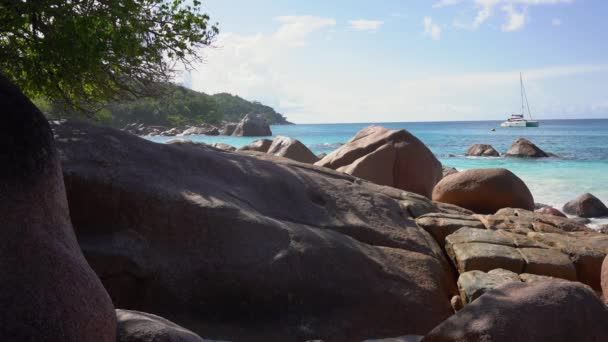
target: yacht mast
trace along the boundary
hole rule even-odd
[[[523,103],[524,98],[525,100],[526,106],[528,110],[528,114],[531,120],[533,119],[531,115],[531,113],[528,100],[527,97],[527,93],[526,93],[521,72],[520,73],[520,80],[522,92],[522,115],[523,113],[523,108],[524,110]]]

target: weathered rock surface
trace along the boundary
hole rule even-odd
[[[2,110],[2,123],[0,127],[0,220],[2,235],[0,242],[0,269],[2,276],[0,283],[0,341],[91,341],[114,342],[116,322],[112,303],[101,283],[82,255],[71,224],[59,159],[51,129],[43,114],[23,95],[19,89],[0,75],[0,106]],[[128,133],[121,133],[133,137]]]
[[[234,123],[229,123],[225,125],[221,133],[222,135],[231,136],[237,128],[238,124]]]
[[[495,269],[486,273],[478,270],[469,271],[461,274],[458,279],[458,286],[463,302],[469,304],[486,292],[501,285],[508,283],[521,281],[517,273],[503,269]]]
[[[603,202],[593,195],[589,193],[587,193],[580,196],[573,200],[566,203],[563,208],[563,211],[568,214],[588,218],[601,217],[608,216],[608,209]]]
[[[271,145],[268,149],[267,153],[272,154],[276,156],[287,158],[300,162],[304,163],[313,164],[318,161],[317,156],[313,153],[303,144],[299,141],[295,139],[283,136],[277,136],[274,140]]]
[[[443,165],[442,168],[443,177],[446,177],[452,174],[458,173],[459,172],[456,168]]]
[[[540,208],[535,210],[536,213],[547,214],[562,217],[566,218],[567,216],[563,213],[557,209],[550,207],[547,206],[547,207]]]
[[[222,143],[215,143],[211,145],[212,147],[225,151],[231,152],[236,151],[236,149],[235,147],[228,144]]]
[[[536,241],[568,255],[576,268],[577,280],[590,286],[596,290],[601,290],[600,280],[601,276],[601,268],[603,260],[608,252],[608,236],[597,232],[547,233],[529,232],[528,236]]]
[[[525,262],[521,255],[516,248],[508,246],[496,244],[472,242],[473,243],[465,243],[451,244],[447,250],[448,255],[451,257],[460,274],[468,271],[477,270],[487,272],[493,269],[502,268],[521,274],[524,268]]]
[[[116,342],[206,342],[200,336],[170,321],[158,316],[142,312],[116,309],[117,327],[117,333]]]
[[[577,280],[576,269],[573,263],[566,254],[556,250],[540,248],[520,248],[519,251],[525,260],[524,273],[543,275],[569,280]]]
[[[417,227],[398,202],[408,198],[404,191],[372,184],[342,173],[265,154],[255,157],[238,153],[222,153],[208,147],[173,146],[153,143],[119,131],[76,122],[66,122],[54,126],[58,139],[73,222],[84,252],[118,306],[159,314],[205,337],[228,340],[265,340],[295,340],[318,339],[352,341],[381,336],[401,336],[407,334],[424,334],[451,314],[450,299],[457,291],[446,260],[440,248],[426,231]],[[178,317],[189,317],[188,323]]]
[[[505,156],[509,157],[532,158],[539,158],[550,157],[550,155],[528,140],[524,138],[520,138],[516,140],[505,154]]]
[[[273,141],[269,139],[259,139],[254,141],[247,145],[243,146],[237,150],[240,151],[253,151],[262,152],[266,153],[270,147],[272,145]]]
[[[474,156],[493,157],[497,157],[501,155],[490,145],[488,144],[473,144],[466,152],[466,156]]]
[[[207,126],[195,127],[191,127],[185,130],[181,133],[182,136],[193,135],[205,135],[216,136],[220,134],[220,133],[217,127],[206,125]]]
[[[580,283],[564,281],[542,281],[531,283],[509,283],[489,291],[438,326],[425,336],[423,342],[456,341],[471,342],[482,341],[507,342],[514,341],[523,342],[554,341],[558,342],[579,341],[608,341],[608,312],[606,308],[590,289]]]
[[[267,122],[265,118],[261,115],[252,113],[248,113],[239,123],[233,131],[232,136],[271,136],[272,134],[270,127]]]
[[[316,165],[338,170],[381,185],[386,185],[420,194],[430,198],[434,186],[443,176],[442,165],[422,142],[405,130],[390,130],[377,126],[370,126],[360,131],[344,145],[337,149],[315,164]]]
[[[445,237],[464,227],[470,228],[485,229],[483,223],[473,216],[460,214],[431,213],[418,217],[416,220],[417,225],[430,233],[440,246],[445,246]]]
[[[498,230],[512,230],[517,232],[526,233],[531,231],[560,233],[565,232],[593,232],[594,230],[580,223],[575,220],[558,216],[541,213],[532,212],[527,210],[511,208],[505,208],[496,212],[496,215],[476,215],[475,217],[479,219],[485,225],[487,229]]]
[[[441,180],[435,187],[433,191],[432,197],[434,201],[448,203],[469,209],[477,213],[486,214],[493,213],[502,208],[510,207],[534,210],[534,200],[528,188],[521,179],[508,170],[504,169],[474,169],[457,173],[449,176]]]

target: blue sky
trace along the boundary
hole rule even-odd
[[[211,93],[227,92],[270,105],[296,123],[337,122],[421,121],[502,119],[519,109],[519,71],[523,72],[533,117],[538,118],[608,118],[608,0],[352,0],[348,1],[206,0],[205,9],[220,26],[221,32],[215,48],[203,51],[206,61],[191,72],[191,88]]]

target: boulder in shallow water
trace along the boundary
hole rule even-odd
[[[272,145],[273,141],[269,139],[258,139],[238,149],[238,151],[251,151],[262,152],[266,153],[270,147]]]
[[[116,342],[205,342],[205,340],[196,334],[164,318],[151,314],[137,311],[116,309],[117,327],[117,335]]]
[[[318,161],[318,159],[315,154],[310,151],[306,146],[299,141],[295,139],[283,136],[277,136],[274,140],[271,145],[268,149],[267,153],[272,154],[276,156],[287,158],[304,163],[313,164]]]
[[[550,341],[555,342],[586,341],[608,341],[608,311],[592,290],[577,282],[556,280],[530,283],[509,283],[488,291],[427,334],[423,340],[425,342],[443,342],[451,341],[474,342],[480,341],[507,342],[513,341],[524,342]]]
[[[0,74],[0,106],[2,110],[2,122],[0,126],[0,208],[0,228],[2,235],[0,242],[0,269],[2,276],[0,283],[0,341],[91,341],[114,342],[116,325],[113,305],[100,281],[83,256],[72,228],[58,153],[49,124],[43,115],[18,89]],[[128,133],[120,133],[134,137]]]
[[[539,158],[550,157],[550,155],[528,140],[524,138],[519,138],[513,143],[509,149],[504,155],[508,157],[533,158]]]
[[[488,144],[473,144],[466,152],[466,156],[474,156],[493,157],[497,157],[501,155],[490,145]]]
[[[263,116],[259,114],[249,113],[241,120],[233,131],[232,136],[271,136],[272,134],[269,124]]]
[[[566,203],[563,207],[563,211],[568,214],[577,216],[587,218],[601,217],[608,216],[608,209],[603,202],[593,195],[589,193],[587,193],[580,196],[573,200]]]
[[[378,126],[370,126],[360,131],[344,145],[332,152],[314,165],[316,165],[338,170],[381,185],[386,185],[423,195],[430,198],[434,186],[443,176],[442,165],[422,142],[405,130],[391,130]]]
[[[355,341],[381,336],[401,336],[407,334],[424,334],[452,314],[450,299],[457,291],[451,269],[440,248],[425,231],[417,227],[400,206],[403,191],[370,183],[342,173],[265,154],[255,157],[239,153],[223,153],[206,146],[191,148],[154,143],[113,129],[69,121],[54,127],[59,140],[71,215],[84,252],[118,305],[161,315],[202,336],[226,340],[265,340],[272,341],[322,339],[330,341]]]
[[[530,210],[534,210],[534,201],[531,193],[525,183],[518,177],[507,169],[474,169],[457,173],[449,176],[440,181],[435,187],[431,198],[435,201],[453,204],[473,211],[477,213],[487,214],[493,213],[502,208],[512,207]]]

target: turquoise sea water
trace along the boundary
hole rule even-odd
[[[608,118],[598,120],[542,120],[540,128],[500,128],[500,121],[460,122],[375,123],[347,124],[308,124],[271,127],[274,134],[293,137],[303,142],[315,153],[330,152],[349,139],[359,130],[372,124],[377,124],[392,129],[407,129],[425,143],[444,165],[455,167],[460,170],[479,168],[503,167],[509,169],[523,179],[533,193],[536,201],[560,208],[565,202],[585,192],[590,192],[608,204]],[[492,144],[500,153],[505,152],[514,140],[520,137],[526,137],[544,150],[558,154],[561,158],[550,158],[531,160],[498,157],[492,158],[464,157],[464,153],[471,144],[478,143]],[[238,147],[244,145],[258,138],[230,137],[188,136],[187,139],[208,143],[222,142]],[[163,142],[173,138],[171,137],[150,137],[152,141]],[[495,133],[490,130],[496,128]]]

